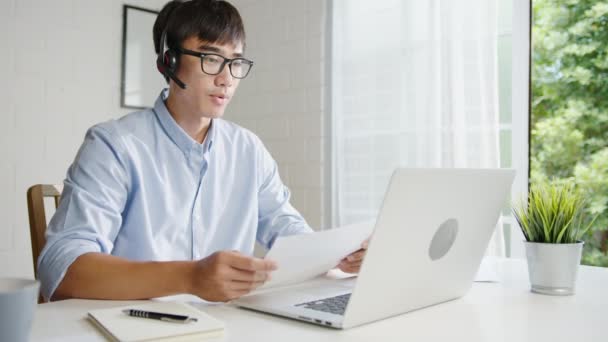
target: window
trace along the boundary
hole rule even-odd
[[[514,32],[511,23],[513,15],[511,0],[434,1],[386,1],[380,2],[334,1],[332,15],[332,103],[333,225],[346,224],[375,218],[391,174],[396,167],[515,167],[523,180],[518,183],[527,184],[527,158],[527,139],[523,144],[520,139],[527,128],[521,125],[527,118],[527,108],[523,114],[514,101],[522,99],[520,93],[512,95],[514,78],[511,71]],[[505,208],[506,228],[510,228],[509,211]],[[504,234],[510,239],[514,235],[507,229]],[[515,117],[516,108],[525,119]]]
[[[588,213],[590,217],[598,216],[592,227],[584,237],[585,243],[582,264],[608,267],[608,159],[608,80],[608,3],[600,1],[567,1],[533,0],[532,55],[532,79],[531,182],[537,182],[548,179],[555,181],[571,179],[587,193],[586,197],[589,201]]]

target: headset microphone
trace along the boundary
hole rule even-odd
[[[164,69],[164,73],[163,71],[160,72],[164,75],[168,77],[174,81],[180,88],[185,89],[187,88],[187,85],[180,80],[170,69]]]

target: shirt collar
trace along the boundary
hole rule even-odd
[[[157,99],[154,106],[154,111],[163,128],[176,145],[186,154],[190,153],[194,150],[205,154],[211,150],[216,133],[215,133],[218,120],[211,119],[210,126],[204,141],[202,144],[191,138],[174,119],[169,112],[165,104],[165,101],[168,96],[168,89],[163,89]]]

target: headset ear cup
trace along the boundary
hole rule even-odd
[[[173,72],[177,71],[178,64],[178,60],[177,55],[174,50],[169,50],[165,52],[164,61],[164,63],[169,70]]]
[[[179,54],[174,50],[167,47],[166,40],[166,34],[167,36],[166,27],[161,36],[159,44],[162,49],[160,53],[158,54],[156,64],[157,64],[157,68],[165,78],[167,82],[171,79],[182,89],[186,89],[186,84],[181,81],[176,75],[176,72],[178,68],[179,60]]]

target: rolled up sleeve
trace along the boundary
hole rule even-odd
[[[69,266],[81,255],[91,252],[111,253],[117,235],[122,223],[122,213],[127,203],[129,187],[127,165],[120,142],[111,132],[111,122],[92,127],[87,133],[84,141],[73,163],[68,170],[60,203],[46,230],[46,244],[38,260],[38,269],[42,295],[49,300],[64,277]]]
[[[285,236],[313,232],[305,220],[301,215],[290,203],[290,191],[282,182],[279,175],[277,164],[263,145],[259,141],[260,151],[260,161],[259,159],[261,174],[260,184],[258,195],[258,203],[259,207],[258,216],[258,220],[257,241],[266,248],[270,249],[278,236]]]

